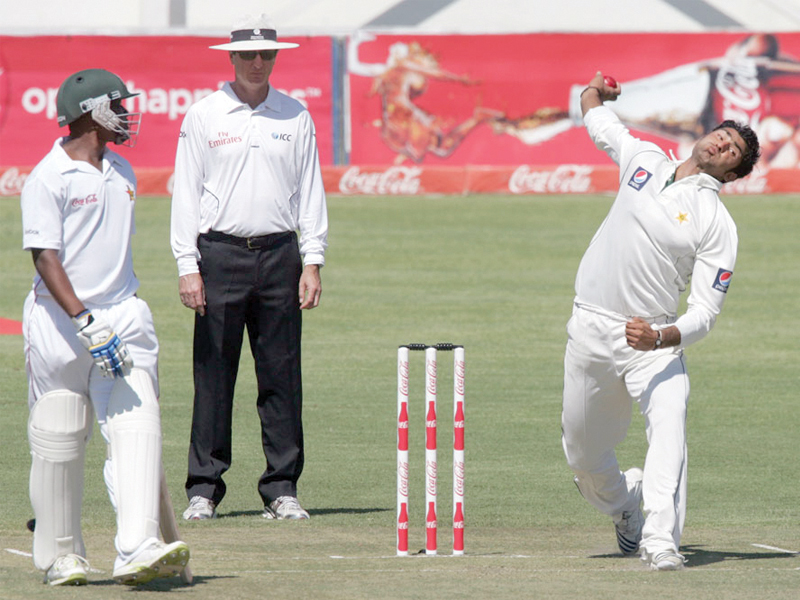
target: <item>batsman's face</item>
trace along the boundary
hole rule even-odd
[[[730,128],[723,128],[711,132],[699,140],[693,150],[693,154],[702,171],[711,175],[721,181],[726,182],[735,180],[737,176],[731,171],[740,165],[746,147],[746,143],[738,132]]]

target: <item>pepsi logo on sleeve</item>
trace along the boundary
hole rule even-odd
[[[726,270],[720,268],[716,276],[714,283],[712,287],[717,290],[723,293],[727,293],[732,277],[732,271]]]
[[[652,173],[641,167],[637,167],[635,170],[628,183],[629,186],[637,190],[641,190],[646,184],[652,176]]]

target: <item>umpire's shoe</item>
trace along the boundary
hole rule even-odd
[[[193,496],[188,507],[183,514],[183,519],[191,521],[196,520],[203,520],[217,518],[216,505],[212,500],[199,496]]]
[[[267,519],[290,520],[304,520],[310,518],[308,512],[302,508],[296,497],[290,496],[281,496],[265,507],[262,516]]]
[[[641,509],[642,495],[642,485],[643,471],[638,468],[632,468],[624,473],[630,498],[629,509],[613,516],[618,546],[623,555],[630,556],[638,553],[644,522],[644,516]]]

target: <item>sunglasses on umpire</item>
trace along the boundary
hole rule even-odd
[[[266,61],[275,59],[278,51],[276,50],[262,50],[258,51],[237,51],[236,53],[242,60],[247,61],[251,61],[255,59],[256,55],[260,56],[262,60]]]

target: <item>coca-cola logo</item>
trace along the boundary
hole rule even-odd
[[[768,181],[766,172],[754,170],[748,177],[742,179],[738,179],[723,185],[722,192],[728,194],[756,194],[769,193]]]
[[[398,393],[402,396],[407,398],[409,393],[409,363],[406,361],[400,361],[398,365]]]
[[[457,395],[462,396],[465,394],[465,361],[456,361],[455,366],[455,391]]]
[[[409,464],[405,461],[398,461],[398,494],[404,497],[407,497],[409,493]]]
[[[733,63],[724,65],[721,67],[715,82],[715,86],[723,100],[723,119],[731,119],[744,122],[751,122],[750,114],[762,105],[761,95],[759,91],[760,83],[758,77],[757,65],[752,58],[743,58]]]
[[[426,461],[426,489],[427,493],[435,497],[437,493],[437,473],[438,469],[437,462],[433,461]]]
[[[513,173],[509,180],[509,190],[514,194],[531,193],[586,193],[592,190],[591,176],[594,170],[592,166],[586,165],[561,165],[552,169],[533,170],[529,165],[521,165]]]
[[[465,463],[462,461],[456,461],[453,466],[454,480],[454,493],[459,496],[463,496],[465,491]]]
[[[428,393],[435,396],[437,393],[437,365],[436,361],[428,361],[426,364],[426,370],[427,376],[426,389]]]
[[[98,202],[98,198],[95,194],[91,194],[85,198],[76,198],[71,201],[71,206],[75,207],[79,207],[96,203]]]
[[[420,178],[423,169],[417,167],[407,167],[399,166],[390,168],[384,171],[364,172],[357,166],[348,168],[342,176],[339,183],[339,189],[342,194],[391,195],[414,195],[422,192]]]
[[[21,173],[19,169],[15,167],[11,167],[5,171],[0,176],[0,196],[15,196],[21,193],[24,183],[29,174],[25,173]]]

